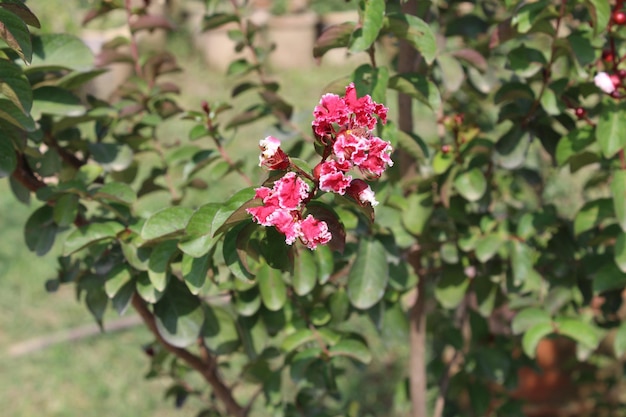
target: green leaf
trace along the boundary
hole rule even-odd
[[[190,218],[186,228],[186,235],[183,241],[179,242],[179,247],[184,253],[197,258],[201,257],[210,251],[221,237],[211,237],[211,227],[214,217],[221,205],[216,203],[210,203],[198,208]]]
[[[111,303],[113,307],[119,315],[123,315],[126,311],[130,305],[133,297],[135,293],[135,282],[131,279],[119,289],[115,296],[111,299]]]
[[[611,7],[608,1],[602,0],[586,0],[585,2],[590,6],[588,10],[591,16],[592,21],[595,35],[607,28],[610,19],[611,11]]]
[[[530,327],[524,334],[522,338],[522,347],[525,354],[530,358],[534,358],[536,354],[536,350],[537,346],[542,339],[546,336],[552,333],[554,330],[551,322],[547,323],[541,322],[543,323],[538,323]]]
[[[220,13],[215,13],[211,15],[204,15],[202,22],[202,31],[206,31],[208,30],[217,28],[228,23],[235,22],[239,22],[238,16],[234,14]]]
[[[108,171],[122,171],[128,168],[132,164],[134,155],[131,147],[125,144],[111,143],[90,143],[86,144],[93,159],[100,164],[101,167]]]
[[[607,263],[598,270],[593,276],[592,286],[594,293],[600,293],[612,290],[626,288],[626,274],[619,269],[615,263],[611,262],[612,263]]]
[[[106,239],[114,239],[118,234],[124,230],[124,226],[118,222],[110,221],[106,222],[98,223],[91,223],[85,226],[79,228],[70,233],[65,240],[63,253],[66,257],[81,249],[96,242]]]
[[[559,334],[570,337],[572,339],[590,349],[596,349],[600,341],[598,334],[596,331],[595,327],[588,323],[576,319],[568,318],[558,318],[555,322]]]
[[[496,156],[496,160],[501,167],[508,169],[514,169],[519,167],[525,162],[528,149],[531,141],[528,132],[522,129],[518,125],[514,125],[511,129],[500,138],[496,144],[495,148],[497,152]]]
[[[147,247],[138,247],[132,243],[126,243],[122,241],[120,244],[124,257],[130,266],[140,271],[147,271],[148,267],[149,259],[151,251],[151,248]]]
[[[603,155],[607,158],[612,158],[615,154],[626,146],[626,104],[622,102],[616,102],[612,99],[603,102],[600,112],[600,116],[596,128],[596,139],[600,145]]]
[[[166,208],[157,212],[147,219],[143,226],[141,233],[141,237],[146,241],[160,238],[180,232],[185,229],[189,220],[193,214],[193,210],[185,207],[176,206]]]
[[[177,280],[173,280],[168,290],[158,302],[154,305],[154,312],[157,330],[164,340],[170,344],[180,348],[184,348],[196,342],[205,318],[199,299],[192,295],[185,286]]]
[[[430,107],[433,111],[437,111],[441,105],[441,100],[440,93],[436,85],[423,75],[416,73],[408,73],[404,74],[399,74],[389,78],[388,87],[401,93],[406,94]]]
[[[583,151],[595,141],[594,130],[591,126],[585,126],[581,128],[572,130],[558,142],[556,153],[557,164],[562,165],[570,161],[573,156]]]
[[[114,298],[118,292],[122,289],[123,286],[130,282],[132,278],[130,270],[127,265],[123,264],[116,264],[105,276],[105,284],[104,288],[106,293],[109,298]]]
[[[459,264],[455,264],[453,265],[444,265],[441,278],[437,283],[435,290],[435,297],[444,308],[449,309],[454,309],[461,303],[468,289],[470,280],[465,274],[463,267]]]
[[[45,205],[34,211],[27,220],[24,230],[24,237],[28,248],[39,256],[45,255],[53,246],[58,228],[53,219],[53,208],[49,206]]]
[[[133,204],[137,198],[135,193],[131,187],[125,183],[115,182],[110,182],[101,187],[91,191],[93,199],[111,201],[121,203],[127,205]]]
[[[3,135],[0,129],[0,179],[11,175],[17,166],[17,157],[12,142],[8,137]]]
[[[576,216],[574,222],[574,233],[578,235],[595,227],[602,223],[605,219],[613,217],[614,213],[613,206],[613,200],[606,198],[599,199],[587,202],[579,211]]]
[[[148,274],[150,281],[158,291],[164,291],[169,281],[168,266],[171,260],[178,251],[175,240],[169,240],[161,243],[154,247],[150,255],[148,266]]]
[[[235,320],[228,311],[221,307],[209,305],[205,305],[204,311],[205,319],[201,332],[204,342],[210,351],[216,355],[221,355],[231,353],[239,347],[240,343],[240,339]]]
[[[434,61],[437,51],[437,46],[435,36],[431,28],[424,20],[412,15],[401,13],[389,13],[386,18],[384,24],[385,29],[395,34],[398,38],[406,40],[420,52],[426,62],[430,64]]]
[[[9,11],[4,8],[0,8],[0,36],[7,44],[13,50],[27,63],[31,62],[33,49],[31,43],[30,33],[26,25],[22,19],[15,14]]]
[[[622,272],[626,273],[626,233],[623,232],[619,234],[616,240],[614,248],[614,256],[615,262],[618,267]]]
[[[143,299],[147,302],[153,304],[160,300],[164,293],[165,292],[158,291],[151,282],[149,277],[147,273],[141,273],[138,277],[136,285],[137,292],[140,296]]]
[[[250,235],[256,226],[249,220],[247,223],[241,224],[227,232],[224,238],[223,248],[223,256],[226,265],[234,276],[245,282],[247,282],[255,277],[247,266],[247,254],[246,249]]]
[[[458,60],[449,54],[442,54],[436,58],[440,72],[441,70],[442,81],[445,88],[448,92],[455,93],[461,86],[465,78],[465,74],[461,65]]]
[[[482,171],[478,168],[474,168],[470,170],[462,173],[455,178],[454,185],[458,192],[468,201],[477,201],[484,195],[487,189],[487,181]]]
[[[368,364],[372,361],[372,356],[367,346],[361,341],[353,339],[343,339],[329,349],[329,353],[331,357],[340,356],[344,356],[358,361],[364,364]]]
[[[357,308],[364,310],[373,306],[382,299],[389,279],[389,274],[387,261],[384,247],[381,242],[370,237],[366,237],[360,241],[356,257],[348,276],[348,282],[347,287],[348,295],[352,305]]]
[[[510,244],[512,245],[511,256],[511,264],[513,273],[514,285],[523,285],[524,290],[537,290],[541,282],[541,277],[534,268],[535,261],[538,255],[534,250],[523,242],[514,241]]]
[[[33,36],[33,58],[30,66],[25,68],[25,72],[44,71],[50,70],[67,69],[83,72],[87,71],[93,68],[93,63],[94,59],[91,51],[78,37],[67,34],[44,34],[39,36]]]
[[[246,317],[250,317],[257,313],[257,312],[261,306],[261,298],[258,289],[255,287],[247,291],[241,292],[236,293],[235,304],[236,309],[239,315]]]
[[[278,311],[284,306],[287,296],[286,286],[283,280],[281,271],[272,268],[264,262],[259,269],[257,275],[257,280],[262,301],[264,306],[271,311]]]
[[[228,226],[234,225],[238,222],[251,217],[246,213],[245,219],[243,216],[244,211],[238,213],[236,217],[231,219],[231,216],[246,203],[253,199],[255,192],[253,186],[239,191],[229,199],[226,203],[222,204],[216,213],[211,224],[211,237],[226,230]],[[241,220],[238,216],[241,213]]]
[[[307,328],[303,328],[287,336],[284,340],[280,348],[287,353],[291,352],[303,345],[309,342],[317,340],[313,331]]]
[[[324,245],[325,246],[318,246],[314,252],[316,263],[318,270],[318,280],[321,285],[325,284],[329,279],[334,270],[335,263],[332,251],[328,246]]]
[[[407,206],[402,213],[402,223],[408,232],[416,236],[421,236],[433,210],[433,200],[430,192],[420,194],[414,193],[407,198]]]
[[[9,60],[0,59],[0,92],[5,95],[8,99],[25,113],[29,113],[32,107],[33,94],[32,93],[31,85],[19,66]]]
[[[347,47],[351,38],[353,32],[355,28],[355,23],[351,22],[346,22],[341,24],[332,26],[328,28],[319,36],[315,42],[313,50],[313,56],[316,58],[320,58],[328,51],[335,48]]]
[[[212,258],[210,253],[208,253],[198,258],[192,257],[187,254],[183,254],[181,267],[184,280],[192,294],[197,295],[205,284],[208,271],[211,265]]]
[[[317,280],[317,267],[315,258],[312,252],[308,250],[301,250],[297,255],[294,262],[294,272],[292,280],[293,290],[300,296],[304,296],[310,293],[315,287]]]
[[[88,308],[88,309],[96,320],[99,326],[102,328],[103,319],[108,303],[108,298],[105,291],[100,287],[89,289],[85,297],[85,302]]]
[[[78,213],[79,203],[79,199],[77,195],[73,194],[65,194],[56,200],[54,207],[53,219],[59,227],[66,227],[71,225],[74,221]]]
[[[378,35],[383,26],[383,20],[385,12],[385,0],[370,0],[365,3],[365,9],[363,15],[363,20],[361,30],[357,30],[353,36],[353,40],[349,50],[354,53],[355,53],[367,50],[374,42],[378,37]]]
[[[626,353],[626,321],[622,321],[615,335],[614,344],[615,357],[620,358]]]
[[[513,319],[511,323],[511,327],[513,334],[521,334],[537,324],[550,324],[552,320],[549,314],[545,310],[534,307],[528,307],[518,312]]]
[[[11,101],[0,97],[0,119],[2,119],[14,126],[29,132],[33,132],[37,129],[34,121],[30,115],[25,113]]]
[[[52,86],[44,86],[33,90],[33,104],[31,114],[34,119],[39,120],[43,114],[48,115],[74,117],[85,115],[86,109],[78,97],[69,91],[63,88]]]
[[[494,256],[500,247],[503,243],[501,238],[496,234],[490,234],[480,238],[476,241],[475,252],[477,258],[481,263],[485,263]]]
[[[626,231],[626,170],[618,170],[613,173],[610,185],[612,195],[614,212],[619,224],[623,231]]]

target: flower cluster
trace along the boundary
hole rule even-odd
[[[355,166],[368,180],[380,177],[387,167],[393,165],[390,155],[392,151],[391,144],[373,135],[378,119],[384,124],[387,118],[387,108],[381,104],[375,103],[369,95],[358,98],[353,83],[347,87],[344,98],[334,94],[325,94],[315,108],[312,126],[316,138],[323,147],[322,161],[315,167],[312,177],[294,164],[280,147],[280,140],[270,136],[260,141],[260,150],[259,165],[272,170],[285,170],[289,171],[274,183],[273,188],[261,187],[256,189],[255,198],[262,200],[262,205],[246,209],[256,222],[264,226],[272,226],[285,235],[287,244],[293,244],[298,238],[311,249],[315,249],[318,245],[328,243],[332,237],[327,223],[314,217],[310,214],[304,218],[303,210],[317,189],[351,196],[359,205],[378,205],[371,187],[363,179],[355,179],[347,173]],[[309,185],[300,176],[306,178],[314,184],[312,192]]]
[[[343,195],[347,192],[363,204],[370,203],[374,207],[377,203],[373,193],[367,184],[347,174],[352,167],[356,167],[368,178],[378,178],[392,162],[390,156],[392,148],[390,143],[374,136],[372,131],[377,123],[378,117],[384,125],[387,118],[387,108],[373,101],[369,95],[357,99],[354,83],[347,86],[344,98],[334,94],[324,94],[314,111],[313,131],[322,144],[328,145],[328,151],[323,160],[315,169],[314,174],[319,181],[319,188],[324,191],[333,192]]]
[[[248,208],[247,212],[252,215],[255,221],[264,226],[274,226],[277,230],[285,235],[287,244],[293,244],[298,237],[311,249],[315,249],[320,244],[325,244],[330,241],[331,235],[325,222],[316,219],[309,214],[304,220],[301,213],[302,204],[309,196],[309,186],[293,172],[289,172],[275,182],[273,188],[262,187],[255,189],[255,197],[262,200],[263,206]]]

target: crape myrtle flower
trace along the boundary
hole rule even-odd
[[[280,140],[272,136],[269,136],[259,142],[259,146],[261,150],[259,158],[259,166],[265,167],[271,170],[282,170],[287,169],[290,165],[290,161],[288,156],[280,147]]]
[[[291,245],[299,238],[312,250],[319,244],[329,243],[331,236],[325,222],[316,220],[310,214],[303,222],[302,217],[302,203],[309,195],[309,186],[293,172],[289,172],[274,183],[273,188],[260,187],[255,190],[255,198],[262,199],[263,205],[246,209],[256,222],[264,226],[274,226],[281,233],[285,235],[286,243]]]
[[[280,142],[276,137],[269,136],[259,142],[260,150],[259,165],[272,170],[286,170],[290,171],[274,182],[272,188],[260,187],[255,190],[255,198],[262,201],[262,205],[245,209],[257,223],[264,226],[272,226],[285,236],[286,243],[291,245],[298,239],[310,249],[331,242],[332,236],[328,223],[309,214],[305,216],[306,206],[318,190],[350,196],[357,204],[376,206],[378,202],[370,186],[363,179],[354,179],[348,172],[356,167],[366,179],[377,179],[393,162],[390,157],[392,150],[391,144],[376,136],[372,132],[379,120],[385,125],[387,118],[387,107],[376,102],[368,95],[358,98],[354,84],[346,86],[344,98],[334,94],[324,94],[314,110],[312,128],[323,149],[322,161],[314,168],[312,176],[290,161],[289,157],[280,147]],[[303,178],[307,179],[314,184],[313,191]]]
[[[608,73],[604,72],[599,72],[594,78],[594,82],[596,86],[606,93],[609,94],[613,93],[616,89],[616,84],[615,86],[614,80]]]

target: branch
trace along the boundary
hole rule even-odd
[[[235,417],[246,417],[247,413],[246,409],[238,404],[234,398],[230,389],[226,386],[217,373],[217,365],[214,357],[210,355],[208,351],[203,351],[204,359],[199,357],[185,349],[176,347],[168,343],[159,333],[156,324],[153,314],[149,311],[143,300],[135,293],[132,299],[132,305],[141,317],[148,328],[165,349],[179,358],[196,371],[207,381],[212,388],[217,399],[222,402],[230,416]]]
[[[18,155],[17,162],[17,166],[12,175],[14,179],[26,188],[32,192],[35,192],[39,189],[47,185],[37,177],[32,170],[28,164],[26,159],[24,155]]]
[[[425,305],[426,275],[420,276],[416,287],[417,293],[414,303],[410,310],[409,317],[410,326],[409,331],[410,355],[409,365],[410,395],[412,406],[412,413],[413,417],[427,417],[427,411],[426,349],[426,322]],[[408,261],[416,273],[421,270],[421,252],[420,248],[417,244],[408,251]]]

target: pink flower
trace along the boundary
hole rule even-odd
[[[301,239],[304,244],[306,244],[309,249],[315,249],[318,245],[322,245],[327,243],[331,240],[332,236],[329,230],[326,222],[315,219],[312,215],[308,215],[300,224],[301,235]]]
[[[275,226],[277,230],[286,236],[286,243],[290,245],[294,243],[297,238],[301,235],[299,219],[294,215],[298,213],[286,210],[279,209],[272,214],[269,218],[271,225]]]
[[[382,123],[386,124],[387,108],[381,104],[375,103],[369,95],[357,98],[354,83],[350,83],[346,88],[345,101],[348,107],[355,116],[354,124],[353,127],[366,127],[371,131],[376,125],[377,121],[374,115],[380,117]]]
[[[352,177],[343,173],[350,169],[350,164],[346,161],[342,162],[338,162],[334,160],[328,160],[318,165],[319,169],[315,170],[319,176],[319,187],[322,191],[333,192],[337,193],[341,195],[345,194],[345,190],[349,185]]]
[[[333,147],[333,151],[339,161],[348,161],[355,165],[355,159],[364,158],[364,151],[368,151],[369,145],[367,137],[356,135],[353,131],[349,130],[338,135]]]
[[[287,169],[290,164],[289,158],[280,147],[280,140],[271,136],[269,136],[259,142],[261,153],[259,157],[259,166],[263,166],[271,170]]]
[[[351,196],[362,204],[370,204],[371,206],[375,206],[379,204],[375,197],[374,193],[368,184],[364,181],[360,179],[353,179],[346,191],[347,194]]]
[[[599,72],[594,78],[594,82],[596,86],[606,93],[609,94],[613,93],[616,89],[616,86],[612,77],[608,73],[604,72]]]
[[[385,170],[387,166],[392,166],[393,164],[390,155],[392,148],[390,143],[377,137],[372,137],[369,142],[370,147],[367,154],[367,157],[358,163],[355,163],[363,173],[372,175],[379,177]]]
[[[315,108],[313,113],[314,117],[313,127],[315,133],[319,136],[325,136],[333,133],[333,124],[344,125],[349,122],[349,111],[348,107],[342,98],[337,95],[328,93],[322,96],[322,97],[319,103]]]
[[[276,193],[280,207],[285,209],[294,210],[298,209],[302,201],[308,196],[309,186],[293,172],[289,172],[274,183],[274,192]]]

